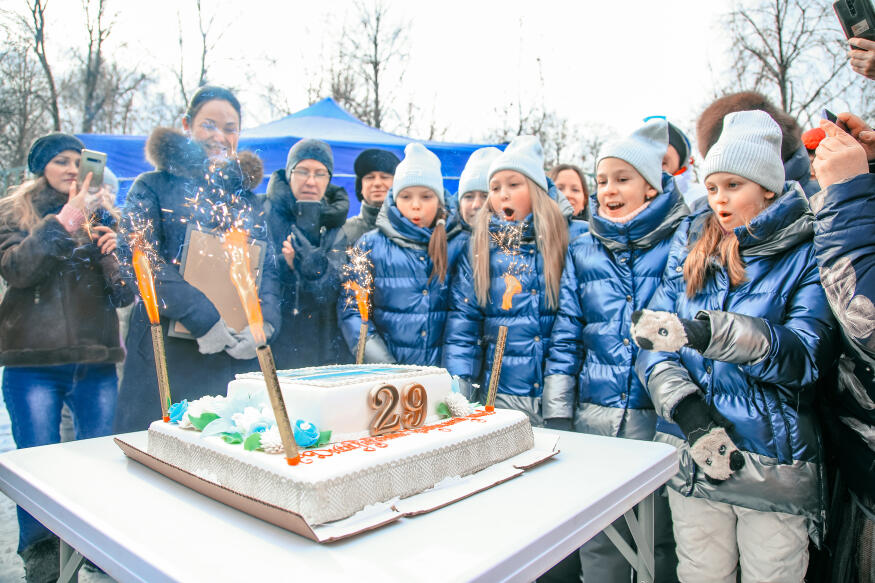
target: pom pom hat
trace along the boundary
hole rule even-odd
[[[397,193],[408,187],[419,186],[428,188],[436,194],[442,205],[445,205],[443,179],[441,172],[441,163],[437,156],[419,143],[410,143],[405,148],[405,158],[396,166],[392,192]]]
[[[627,137],[610,143],[605,146],[599,156],[596,165],[606,158],[617,158],[629,163],[644,178],[646,182],[662,194],[662,162],[669,144],[668,122],[664,119],[654,118]]]
[[[488,177],[489,181],[498,172],[504,170],[511,170],[516,171],[528,177],[544,190],[548,192],[547,178],[543,168],[544,162],[542,146],[536,137],[531,135],[521,135],[513,139],[502,153],[493,160],[489,168]]]
[[[702,169],[705,179],[712,174],[722,172],[734,174],[753,181],[770,191],[779,194],[783,191],[785,172],[781,156],[782,133],[780,127],[767,113],[757,110],[728,113],[723,120],[723,127],[718,140],[707,153]]]
[[[490,165],[501,153],[500,149],[493,147],[484,147],[473,152],[468,160],[464,169],[461,174],[459,182],[458,194],[463,195],[468,192],[477,191],[489,192],[488,182]]]

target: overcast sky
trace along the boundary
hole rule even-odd
[[[725,66],[725,40],[721,18],[733,5],[729,0],[521,1],[483,2],[467,0],[428,2],[386,0],[394,19],[409,22],[409,56],[403,81],[390,88],[398,105],[413,99],[424,122],[434,117],[440,127],[447,127],[445,139],[456,141],[480,140],[498,121],[496,109],[520,97],[527,105],[543,99],[547,107],[576,123],[603,123],[622,132],[632,131],[646,115],[662,114],[691,130],[697,113],[711,100],[715,74]],[[257,83],[246,84],[245,71],[282,89],[293,109],[306,107],[305,78],[334,46],[346,18],[353,18],[351,1],[289,2],[203,0],[206,13],[216,13],[215,29],[224,34],[210,61],[210,82],[249,88],[241,91],[246,127],[269,121],[270,113],[260,98]],[[128,63],[164,72],[169,84],[179,56],[177,12],[187,33],[187,69],[194,75],[198,55],[194,0],[152,0],[145,2],[114,0],[109,4],[117,19],[109,44],[114,55]],[[84,26],[80,1],[49,1],[48,43],[58,61],[72,44],[83,45]],[[0,0],[0,5],[21,10],[25,0]],[[539,61],[544,87],[539,81]]]

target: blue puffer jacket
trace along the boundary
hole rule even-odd
[[[820,187],[816,181],[811,179],[811,170],[810,159],[804,146],[800,146],[800,148],[787,160],[783,163],[785,171],[785,181],[797,181],[801,186],[806,196],[810,197],[819,191]]]
[[[436,277],[428,281],[434,266],[427,252],[432,229],[417,226],[402,216],[394,202],[394,194],[391,189],[376,221],[377,228],[363,235],[355,246],[359,251],[368,253],[368,257],[373,264],[373,291],[371,296],[372,316],[369,320],[369,335],[366,347],[365,362],[394,362],[406,364],[435,365],[440,364],[444,327],[449,309],[449,298],[451,277],[468,237],[462,233],[456,213],[451,209],[446,223],[448,264],[447,275],[444,284]],[[338,312],[344,337],[351,351],[355,353],[362,321],[352,291],[344,290],[338,301]]]
[[[743,226],[735,229],[748,280],[732,289],[723,266],[714,265],[702,291],[688,299],[682,273],[689,246],[696,241],[711,210],[689,217],[678,229],[671,246],[663,282],[648,308],[678,313],[681,318],[693,319],[702,311],[709,316],[712,332],[710,344],[703,354],[684,347],[679,353],[641,351],[635,368],[648,389],[659,416],[657,439],[680,447],[680,470],[668,484],[683,495],[700,497],[763,511],[777,511],[808,517],[809,531],[816,542],[820,540],[824,503],[820,437],[812,408],[815,382],[832,365],[835,323],[820,283],[812,242],[813,220],[804,193],[796,182],[789,182],[779,198],[751,221],[749,230]],[[728,480],[716,485],[705,480],[704,474],[696,468],[679,428],[670,421],[678,401],[696,392],[703,392],[705,401],[732,424],[727,433],[745,456],[746,465]]]
[[[452,285],[452,309],[447,322],[443,365],[451,374],[477,381],[487,363],[482,388],[488,386],[499,325],[508,326],[508,331],[496,401],[497,406],[519,410],[527,413],[534,424],[542,425],[541,398],[544,376],[544,366],[549,339],[556,313],[548,306],[541,254],[536,247],[533,220],[530,214],[524,221],[524,230],[518,256],[510,257],[490,241],[490,280],[489,299],[486,307],[479,306],[475,292],[470,250],[462,255]],[[503,276],[511,262],[515,262],[513,273],[521,283],[522,291],[514,296],[510,311],[500,309],[506,285]],[[563,215],[570,218],[572,210],[567,200],[552,185],[547,194],[557,202]],[[510,224],[492,214],[489,225],[490,233],[496,232]]]
[[[579,237],[570,244],[563,275],[559,314],[552,330],[543,401],[544,418],[574,418],[575,430],[587,433],[652,440],[657,419],[649,397],[633,369],[638,350],[629,333],[632,312],[646,307],[662,278],[671,239],[678,225],[688,215],[688,210],[670,175],[663,174],[663,191],[640,213],[625,225],[599,217],[597,194],[590,195],[590,207],[594,212],[590,233]]]
[[[825,391],[825,425],[845,481],[861,500],[868,500],[872,511],[871,501],[875,501],[875,174],[864,174],[844,182],[832,185],[811,199],[812,209],[816,212],[814,244],[825,292],[843,333],[843,353],[839,360],[837,377]]]

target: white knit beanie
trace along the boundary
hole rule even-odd
[[[543,168],[544,163],[542,146],[536,137],[531,135],[522,135],[514,138],[502,153],[493,160],[489,168],[488,179],[491,180],[492,176],[501,170],[513,170],[521,173],[531,179],[544,191],[548,191],[547,178]]]
[[[766,112],[757,110],[728,113],[723,120],[723,127],[718,140],[709,150],[703,164],[702,173],[706,180],[711,174],[722,172],[734,174],[753,181],[770,191],[779,194],[783,191],[785,172],[781,155],[782,133],[780,127]]]
[[[395,170],[394,180],[392,189],[393,193],[398,193],[407,187],[420,186],[429,188],[436,194],[442,204],[445,205],[443,179],[441,172],[441,163],[438,157],[419,143],[410,143],[405,148],[403,160],[399,163]]]
[[[596,163],[596,168],[604,158],[618,158],[632,165],[651,187],[662,193],[662,162],[669,144],[668,124],[665,119],[654,118],[627,137],[607,144],[602,150]]]
[[[489,192],[488,182],[490,165],[501,153],[500,149],[493,147],[484,147],[473,152],[467,162],[465,167],[460,176],[458,192],[459,196],[463,195],[468,192],[477,191]]]

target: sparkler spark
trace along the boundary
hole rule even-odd
[[[524,262],[520,260],[521,254],[520,248],[525,227],[525,223],[507,223],[496,231],[490,233],[490,237],[494,245],[496,245],[508,262],[504,272],[505,275],[512,275],[519,274],[528,269],[528,267]]]
[[[266,344],[266,335],[264,331],[262,313],[255,283],[251,270],[248,231],[234,228],[228,231],[223,238],[223,247],[230,260],[230,277],[237,291],[245,311],[251,332],[257,345],[262,346]]]
[[[373,264],[368,257],[370,250],[364,251],[356,247],[351,247],[346,250],[351,262],[343,266],[342,272],[346,279],[343,285],[345,289],[353,291],[357,306],[363,321],[368,321],[370,295],[373,288]],[[353,298],[347,297],[347,306],[351,304]]]

